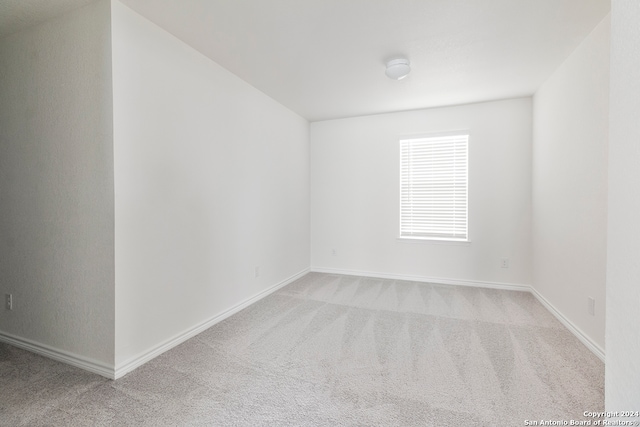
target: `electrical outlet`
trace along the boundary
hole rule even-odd
[[[13,308],[13,299],[11,294],[5,294],[5,308],[8,310],[12,310]]]
[[[260,275],[260,267],[258,266],[256,266],[254,272],[255,278],[258,278]]]
[[[591,297],[588,297],[588,313],[592,316],[596,315],[595,314],[595,299]]]
[[[501,268],[506,269],[510,268],[509,267],[509,259],[507,258],[502,258],[501,261]]]
[[[336,250],[337,249],[332,249],[332,255],[335,256],[337,255]]]

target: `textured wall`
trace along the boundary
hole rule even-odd
[[[523,284],[530,284],[531,206],[531,98],[510,100],[311,123],[312,267],[375,273]],[[399,139],[401,135],[446,131],[469,129],[469,232],[471,243],[452,243],[399,240]],[[510,269],[500,269],[500,260],[503,256],[510,259]]]
[[[93,2],[95,0],[57,0],[53,1],[47,0],[3,0],[0,4],[0,38],[21,30],[28,27],[44,22],[52,17],[56,17]]]
[[[309,267],[309,202],[308,123],[171,35],[118,2],[113,2],[114,123],[116,264],[116,362],[119,366],[279,282]],[[260,266],[260,277],[254,278],[254,266]]]
[[[0,310],[0,331],[14,335],[113,366],[114,358],[114,240],[112,127],[109,1],[101,1],[0,40],[0,294],[13,293],[14,311]]]
[[[606,409],[612,411],[629,410],[640,411],[640,313],[640,189],[640,26],[640,3],[635,0],[614,0],[612,4],[611,21],[611,78],[609,166],[609,192],[607,272],[606,367]]]
[[[533,184],[533,283],[538,292],[602,349],[604,349],[605,311],[607,195],[607,149],[608,143],[610,20],[607,16],[541,87],[534,96]],[[587,297],[596,299],[595,316],[588,314]]]

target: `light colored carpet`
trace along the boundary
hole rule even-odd
[[[525,420],[561,420],[582,419],[582,412],[604,410],[604,365],[528,293],[311,273],[114,382],[0,343],[0,425],[61,426],[73,425],[234,426],[523,426]]]

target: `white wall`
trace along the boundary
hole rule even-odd
[[[533,171],[533,285],[538,292],[601,349],[604,350],[606,258],[608,112],[610,18],[607,16],[539,89],[534,96]],[[587,297],[596,299],[595,316],[588,314]]]
[[[312,269],[348,270],[361,273],[401,276],[412,276],[529,285],[531,277],[531,98],[522,98],[461,106],[316,122],[311,124],[311,209]],[[465,129],[470,131],[469,154],[469,229],[471,244],[398,241],[399,179],[399,139],[402,135],[456,130]],[[510,259],[510,269],[500,269],[500,260],[503,256]]]
[[[100,1],[0,40],[0,273],[0,295],[4,296],[0,316],[0,333],[54,348],[108,367],[114,363],[114,239],[110,32],[110,7],[108,1]],[[14,311],[5,311],[4,293],[14,294]]]
[[[309,126],[307,121],[293,113],[115,0],[112,7],[114,118],[116,283],[116,366],[122,366],[176,336],[309,267]],[[260,278],[254,278],[254,266],[260,266]]]
[[[640,312],[640,123],[640,29],[640,4],[635,0],[613,0],[611,16],[611,76],[610,117],[608,221],[607,261],[606,378],[606,408],[611,411],[640,410]]]

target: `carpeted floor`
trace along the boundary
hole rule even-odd
[[[55,426],[143,425],[160,426],[523,426],[526,420],[579,420],[583,412],[604,410],[604,365],[528,293],[311,273],[146,364],[115,382],[0,343],[0,425]]]

